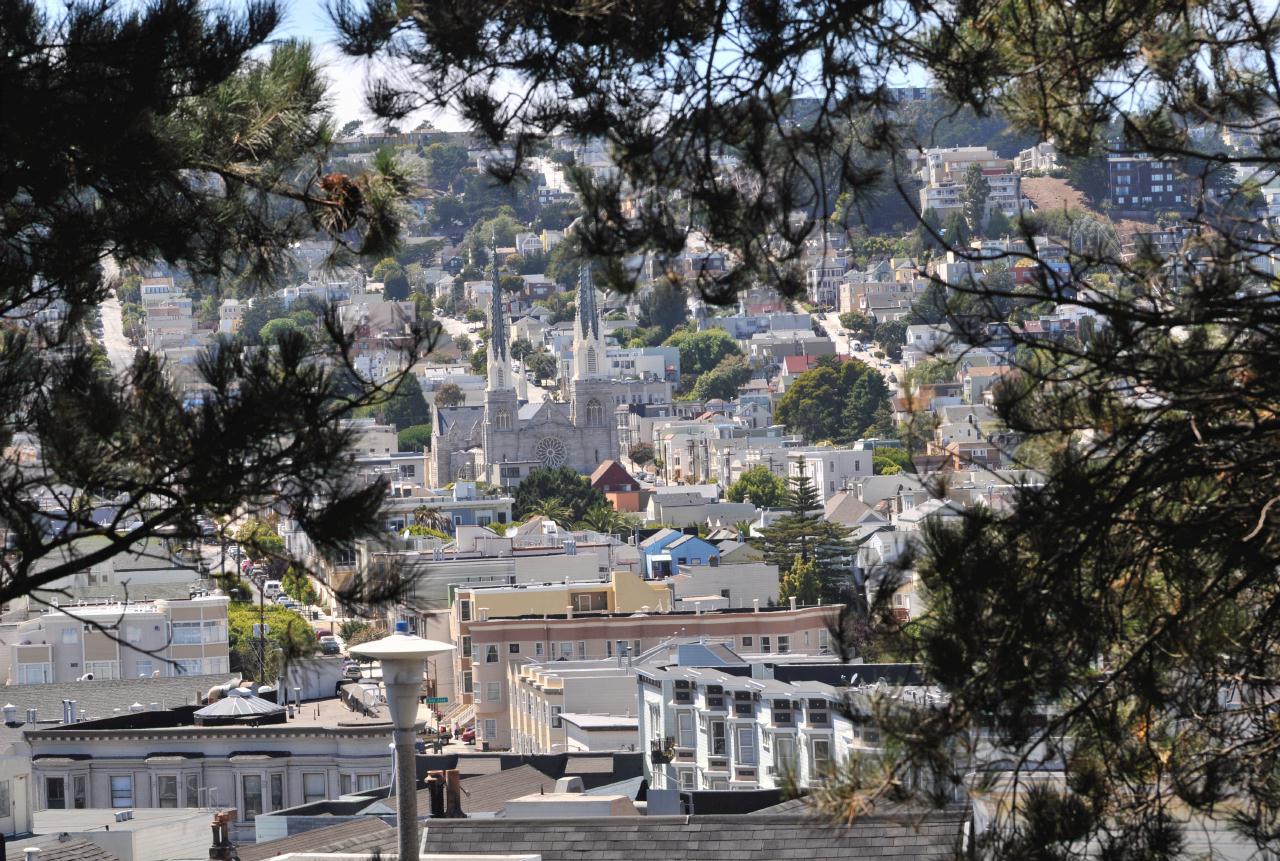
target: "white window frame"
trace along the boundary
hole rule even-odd
[[[19,663],[17,672],[18,684],[44,684],[52,681],[51,663],[46,662],[35,662],[31,663]]]
[[[811,779],[822,779],[830,768],[831,761],[832,741],[829,737],[814,737],[810,742]],[[825,754],[820,757],[818,751],[820,745],[825,748]]]
[[[756,746],[756,727],[752,724],[736,724],[734,732],[735,763],[744,766],[756,766],[758,762],[758,756]]]
[[[696,747],[696,728],[693,711],[681,709],[677,713],[677,747],[692,749]]]
[[[93,673],[95,680],[119,680],[119,661],[85,661],[84,668],[86,673]]]
[[[116,809],[130,808],[135,806],[135,793],[134,778],[132,774],[117,774],[109,776],[109,784],[111,808]],[[121,787],[125,786],[127,781],[127,796],[124,789],[118,789],[118,780]]]
[[[175,809],[181,806],[180,799],[180,786],[179,775],[175,773],[158,774],[155,779],[156,791],[155,807],[160,808],[171,808]],[[165,795],[163,788],[167,782],[172,786],[172,792],[170,799],[172,803],[168,804],[164,803]]]
[[[327,800],[327,774],[323,772],[304,772],[302,776],[303,796],[304,804]],[[317,795],[315,782],[318,778],[319,784],[319,791]]]
[[[180,621],[171,623],[171,636],[170,641],[171,645],[203,645],[203,622],[197,621]]]

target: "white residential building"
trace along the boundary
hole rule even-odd
[[[52,607],[44,614],[11,627],[4,640],[10,645],[0,652],[8,685],[71,682],[86,676],[102,680],[145,677],[227,673],[229,660],[227,622],[229,598],[214,593],[185,600],[161,600],[124,603],[117,601]]]
[[[872,452],[849,448],[833,448],[793,450],[787,452],[787,476],[798,477],[802,470],[809,476],[823,503],[836,493],[854,487],[858,479],[874,474]]]
[[[861,697],[861,689],[884,680],[892,684],[918,683],[916,670],[908,665],[807,663],[751,664],[749,676],[708,667],[674,666],[637,670],[640,705],[639,730],[646,751],[645,772],[652,789],[709,790],[779,789],[791,782],[804,789],[821,783],[834,765],[859,752],[876,754],[881,750],[879,733],[869,724],[855,723],[848,715],[848,697]]]

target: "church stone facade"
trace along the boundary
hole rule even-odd
[[[583,268],[579,281],[569,402],[528,403],[524,370],[513,371],[510,352],[511,328],[499,290],[493,290],[489,334],[485,405],[437,409],[434,418],[428,478],[437,487],[461,479],[476,479],[502,486],[515,486],[535,468],[567,466],[588,475],[603,461],[618,458],[618,435],[614,414],[625,384],[609,379],[596,293],[588,266]]]

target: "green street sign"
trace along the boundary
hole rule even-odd
[[[425,703],[433,705],[445,704],[449,701],[447,697],[430,697],[425,699]]]

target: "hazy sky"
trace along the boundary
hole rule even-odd
[[[330,78],[330,95],[334,103],[333,108],[339,127],[348,120],[359,119],[368,124],[376,123],[364,105],[365,84],[371,69],[376,71],[376,66],[343,56],[336,47],[334,31],[326,13],[323,0],[294,0],[285,4],[285,21],[276,34],[282,38],[290,37],[309,40],[316,48]],[[456,117],[429,115],[424,114],[400,125],[410,128],[423,118],[430,119],[439,128],[458,131],[463,127]]]

